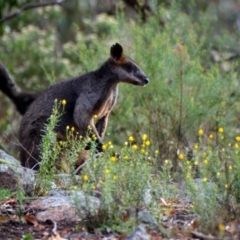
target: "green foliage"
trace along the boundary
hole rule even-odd
[[[51,187],[55,178],[56,173],[59,171],[64,171],[69,173],[74,174],[75,167],[75,163],[78,158],[80,154],[85,148],[89,141],[87,137],[83,139],[84,138],[73,131],[75,131],[74,127],[66,126],[66,139],[60,139],[54,131],[58,124],[62,115],[64,114],[64,108],[67,103],[65,99],[61,100],[55,99],[55,103],[53,109],[52,115],[50,117],[48,123],[47,123],[43,132],[41,146],[40,144],[41,152],[41,157],[40,168],[37,175],[36,181],[35,194],[45,194]]]
[[[29,240],[33,239],[34,235],[33,233],[27,233],[29,234],[24,234],[22,237],[23,240]]]
[[[12,193],[11,192],[9,189],[1,188],[0,189],[0,201],[4,200],[6,198],[10,197]]]
[[[118,42],[123,45],[125,54],[133,58],[149,77],[150,83],[144,88],[121,84],[118,102],[110,118],[105,140],[113,143],[105,145],[106,149],[105,153],[96,158],[92,149],[89,154],[89,159],[83,167],[81,187],[88,194],[97,189],[102,195],[102,215],[98,222],[119,224],[125,210],[130,206],[140,207],[145,205],[144,196],[147,189],[155,189],[155,197],[148,207],[157,220],[163,215],[155,200],[161,198],[176,198],[179,193],[172,182],[177,179],[183,183],[194,204],[193,211],[198,215],[200,227],[204,230],[211,230],[228,218],[226,212],[230,212],[230,217],[235,217],[239,210],[237,206],[240,202],[239,155],[239,105],[240,99],[238,70],[239,60],[212,62],[211,51],[216,45],[220,55],[222,50],[233,49],[237,46],[237,35],[230,34],[227,30],[220,30],[216,33],[216,24],[217,16],[210,10],[195,12],[192,16],[181,11],[185,1],[157,8],[144,24],[126,19],[120,14],[117,20],[108,25],[107,20],[92,22],[85,21],[87,26],[91,26],[90,33],[86,36],[76,27],[76,42],[69,42],[60,46],[54,43],[55,31],[53,26],[43,29],[31,25],[22,28],[20,32],[13,31],[3,36],[0,42],[1,59],[14,74],[20,85],[29,90],[41,90],[54,80],[77,75],[94,69],[108,58],[110,44]],[[59,118],[53,113],[43,139],[42,165],[38,179],[47,179],[47,184],[41,182],[40,192],[47,191],[55,174],[62,165],[54,165],[63,147],[65,151],[65,157],[70,163],[69,172],[73,172],[73,165],[78,153],[83,150],[86,142],[76,140],[75,134],[68,128],[68,141],[57,144],[53,129]],[[142,136],[145,132],[151,140],[151,145],[142,147]],[[135,136],[135,140],[122,148],[122,144],[129,135]],[[9,124],[14,116],[11,112],[7,114]],[[59,15],[59,9],[52,10],[53,17]],[[193,158],[187,158],[189,151],[193,151]],[[221,214],[222,218],[214,221],[216,214]],[[193,0],[187,7],[192,9]],[[94,34],[101,32],[101,38]],[[224,133],[218,130],[224,126]],[[35,43],[30,52],[29,46]],[[5,130],[9,125],[3,123]],[[163,27],[159,22],[165,22]],[[199,129],[203,130],[198,134]]]
[[[59,104],[57,100],[56,99],[55,104],[55,105],[53,109],[53,113],[50,117],[49,122],[46,126],[43,133],[41,147],[41,158],[39,174],[37,175],[36,184],[36,191],[38,194],[42,194],[46,192],[46,191],[50,189],[52,182],[54,178],[54,174],[56,173],[56,159],[59,155],[60,153],[60,149],[58,144],[57,143],[57,136],[54,130],[58,123],[60,118],[63,113],[64,109],[64,104],[62,107],[61,101]],[[59,111],[60,108],[60,113]]]
[[[239,84],[238,75],[233,64],[230,71],[226,72],[222,70],[220,65],[212,64],[209,60],[210,53],[206,51],[211,43],[204,33],[211,31],[209,24],[204,25],[194,23],[191,18],[187,15],[179,13],[178,10],[174,8],[170,11],[163,9],[158,14],[162,16],[169,15],[169,20],[164,28],[159,27],[159,20],[156,16],[150,17],[148,22],[143,27],[133,22],[124,26],[124,29],[132,33],[131,39],[133,48],[133,58],[144,70],[147,74],[150,80],[149,85],[143,89],[139,89],[129,86],[122,86],[122,99],[120,95],[119,107],[115,111],[115,115],[111,118],[113,122],[121,122],[121,128],[116,128],[113,124],[110,131],[117,135],[116,139],[122,139],[125,134],[141,133],[144,132],[149,133],[152,140],[160,149],[162,160],[175,157],[177,149],[183,145],[187,146],[196,140],[196,131],[200,126],[216,133],[217,126],[220,124],[231,126],[229,130],[233,137],[237,124],[236,117],[239,113],[239,95],[236,91],[236,87]],[[234,92],[234,99],[231,97]]]

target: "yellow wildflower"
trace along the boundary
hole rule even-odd
[[[223,133],[224,131],[224,130],[221,126],[218,130],[219,133]]]
[[[98,115],[96,114],[92,117],[96,120],[98,117]]]
[[[72,126],[71,131],[74,132],[75,130],[74,126],[73,128]]]
[[[142,136],[142,140],[145,141],[147,138],[147,134],[143,134]]]
[[[85,174],[83,177],[84,182],[85,181],[88,181],[89,178],[88,175]]]
[[[106,168],[105,171],[106,174],[110,173],[110,170]]]
[[[194,164],[195,165],[197,166],[198,165],[198,161],[195,161]]]
[[[218,226],[219,231],[223,232],[225,229],[225,227],[221,222]]]
[[[209,139],[213,139],[213,134],[210,134],[209,137]]]
[[[113,157],[110,157],[110,161],[112,162],[116,162],[117,158],[115,156],[111,156]]]
[[[117,176],[115,174],[113,177],[113,180],[116,180],[117,178]]]
[[[170,161],[166,159],[164,162],[166,164],[170,163],[168,162]]]
[[[133,150],[137,150],[138,148],[138,147],[135,143],[132,147]]]
[[[227,184],[225,184],[225,188],[228,189],[229,185]]]
[[[184,159],[184,154],[180,153],[178,156],[179,159],[182,160]]]
[[[151,143],[148,139],[145,143],[146,146],[150,146]]]
[[[217,172],[217,176],[220,176],[222,174],[219,172]]]
[[[69,130],[71,128],[68,126],[66,126],[66,130]]]
[[[133,142],[134,140],[133,136],[129,136],[128,140],[130,141],[128,142]]]
[[[102,145],[102,150],[106,150],[107,149],[107,145],[105,144]]]
[[[203,129],[199,129],[198,131],[198,135],[202,136],[204,134],[204,130]]]
[[[145,143],[146,146],[149,146],[151,143],[148,139]]]
[[[206,177],[202,179],[204,180],[202,181],[207,182],[207,178]]]
[[[231,169],[232,171],[233,167],[231,165],[228,167],[230,171]]]
[[[199,147],[198,144],[194,144],[194,149],[197,150],[198,150]]]
[[[122,158],[126,160],[130,158],[128,157],[130,156],[126,155]]]
[[[238,142],[240,142],[240,136],[238,136],[234,139]]]
[[[208,164],[208,159],[205,159],[204,162],[204,164]]]
[[[155,153],[156,155],[159,154],[159,150],[155,150]]]
[[[239,144],[237,143],[236,142],[234,146],[237,150],[239,148]]]
[[[66,103],[67,103],[65,99],[63,99],[61,103],[63,104],[61,105],[66,105]]]

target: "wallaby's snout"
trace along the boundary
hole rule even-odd
[[[145,85],[149,83],[149,78],[145,77],[147,78],[144,79]]]
[[[149,78],[145,76],[142,81],[142,86],[144,86],[148,84],[149,82]]]

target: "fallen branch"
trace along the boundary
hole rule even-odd
[[[195,237],[200,238],[198,239],[209,240],[219,240],[221,239],[213,236],[207,235],[206,235],[202,233],[196,231],[192,231],[192,235]]]
[[[69,1],[67,0],[55,0],[53,1],[49,1],[38,3],[29,3],[25,5],[21,8],[17,10],[11,14],[0,19],[0,24],[1,24],[11,19],[16,17],[21,14],[25,11],[36,8],[40,7],[44,7],[54,5],[60,5],[64,2]]]

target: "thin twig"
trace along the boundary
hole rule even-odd
[[[84,163],[77,167],[77,168],[74,172],[75,175],[79,173],[78,172],[82,169],[84,165],[86,165],[87,162],[91,160],[91,158],[88,158],[88,159],[84,161]],[[93,156],[96,158],[100,156],[99,155],[102,153],[97,153]]]
[[[60,5],[69,0],[55,0],[53,1],[49,1],[38,3],[29,3],[25,5],[21,8],[17,10],[11,14],[0,19],[0,24],[1,24],[7,21],[16,17],[21,14],[25,11],[36,8],[40,7],[44,7],[54,5]]]

